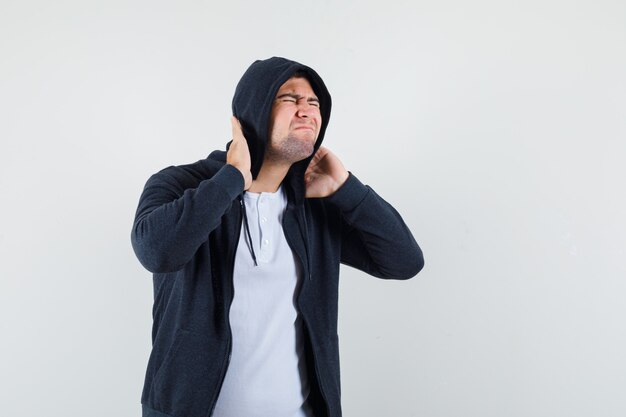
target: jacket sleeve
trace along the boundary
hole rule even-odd
[[[221,218],[232,205],[233,200],[243,192],[244,180],[237,168],[227,164],[209,179],[201,180],[195,188],[187,188],[183,185],[181,169],[177,167],[169,167],[153,175],[148,179],[140,198],[131,234],[131,242],[136,255],[144,267],[154,273],[172,272],[181,269],[193,256],[201,244],[207,240],[209,233],[219,225]]]
[[[351,172],[348,178],[341,188],[326,199],[339,208],[342,218],[342,227],[341,262],[380,278],[405,279],[413,277],[423,268],[424,262],[422,252],[410,231],[399,214],[392,206],[379,196],[368,186],[360,182]]]

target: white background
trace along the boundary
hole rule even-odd
[[[393,204],[404,217],[424,251],[427,266],[415,279],[404,282],[383,282],[344,267],[339,311],[344,416],[603,417],[626,415],[626,266],[626,199],[624,191],[626,144],[626,4],[622,1],[328,1],[209,2],[205,1],[1,1],[0,19],[0,414],[7,416],[139,416],[140,397],[150,346],[152,276],[139,265],[130,246],[130,230],[140,192],[149,175],[168,165],[194,162],[230,140],[230,104],[236,83],[251,62],[277,54],[313,66],[325,80],[335,102],[325,142],[357,176]]]

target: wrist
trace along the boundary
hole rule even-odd
[[[339,179],[335,181],[335,184],[329,196],[332,195],[338,191],[346,182],[350,174],[346,171]]]

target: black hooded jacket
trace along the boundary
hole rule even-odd
[[[142,265],[153,273],[154,294],[152,344],[141,400],[144,417],[210,417],[230,360],[231,342],[229,310],[234,294],[232,276],[235,254],[244,215],[241,197],[244,191],[244,178],[237,169],[226,163],[226,151],[215,151],[205,159],[186,165],[168,167],[149,177],[140,198],[131,234],[133,248]],[[288,242],[302,266],[304,278],[296,301],[304,322],[305,348],[311,388],[309,400],[317,416],[341,417],[339,359],[337,329],[339,263],[347,264],[379,278],[407,279],[417,274],[423,266],[422,252],[397,211],[351,173],[342,187],[327,198],[305,199],[304,172],[312,156],[293,165],[283,183],[287,191],[288,203],[283,219],[283,229]],[[320,101],[322,124],[315,149],[320,147],[330,116],[331,98],[322,80],[312,68],[283,58],[274,57],[251,64],[237,86],[232,105],[233,114],[239,119],[250,150],[253,178],[259,173],[268,137],[269,119],[274,98],[281,85],[297,72],[302,70]]]

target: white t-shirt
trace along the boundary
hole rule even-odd
[[[301,319],[296,307],[295,298],[302,275],[299,264],[287,242],[282,229],[282,217],[288,201],[282,186],[274,193],[244,193],[244,199],[251,237],[258,265],[254,265],[243,224],[236,253],[233,279],[234,285],[234,298],[230,310],[230,323],[232,331],[232,353],[229,365],[214,411],[214,417],[306,417],[311,415],[306,402],[309,391],[305,362]]]

